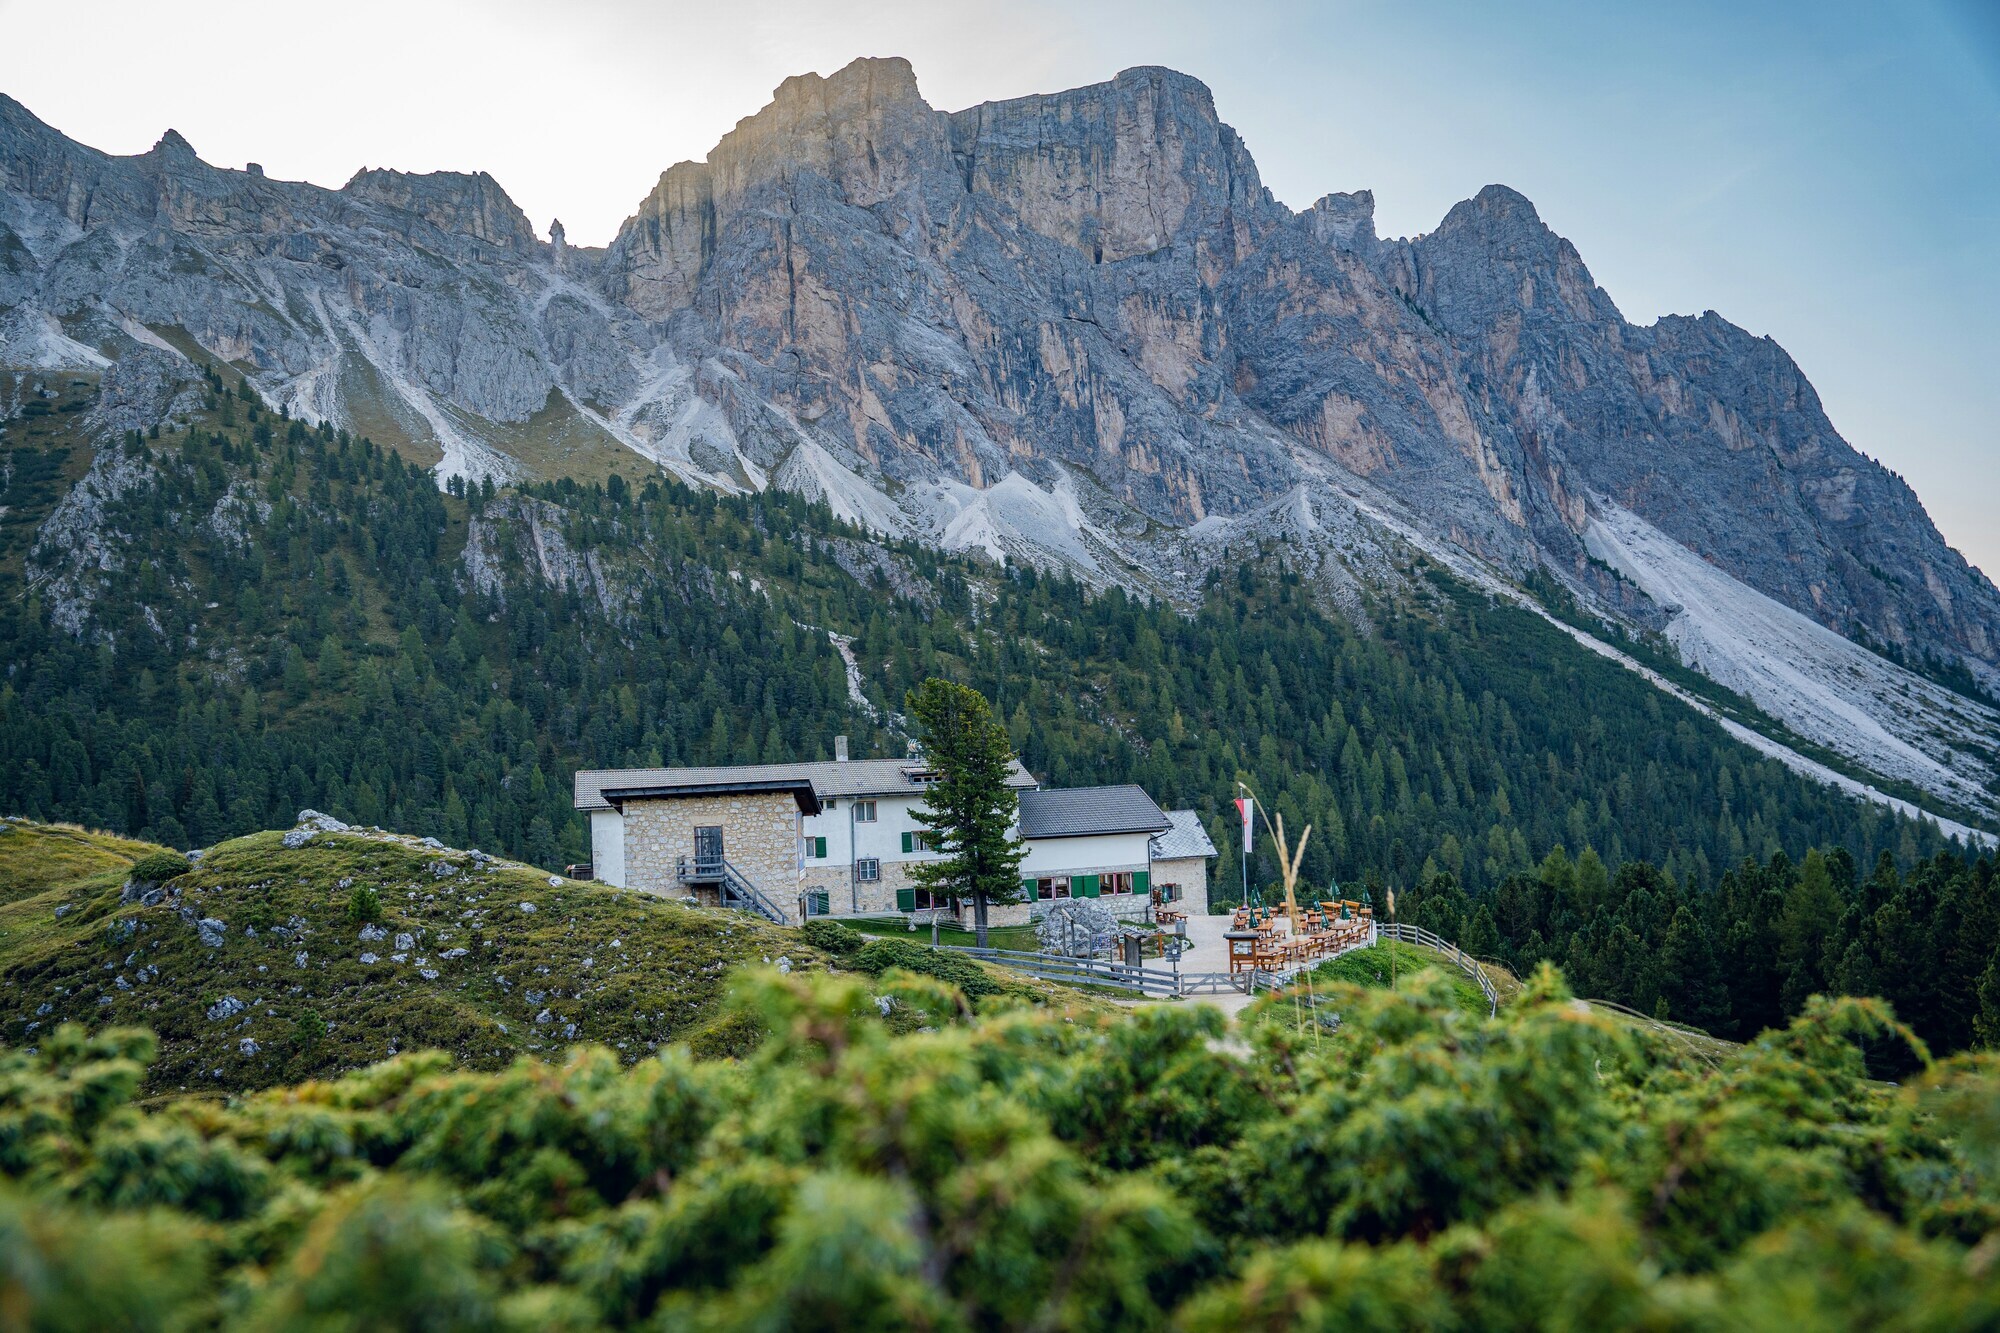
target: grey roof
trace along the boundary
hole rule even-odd
[[[598,798],[607,805],[622,810],[626,801],[637,799],[668,799],[710,795],[769,794],[787,794],[793,797],[802,813],[812,815],[821,813],[822,803],[811,782],[801,777],[733,778],[710,780],[689,779],[684,776],[669,781],[637,783],[614,779],[606,781],[599,789]]]
[[[1156,860],[1169,860],[1214,857],[1219,854],[1201,822],[1198,813],[1192,810],[1176,810],[1165,812],[1172,827],[1151,839],[1151,857]]]
[[[1049,838],[1122,833],[1159,833],[1171,827],[1166,816],[1140,786],[1126,785],[1022,792],[1019,798],[1021,835],[1025,838]]]
[[[807,782],[820,801],[840,797],[877,796],[918,793],[924,788],[911,774],[922,771],[922,765],[905,758],[894,759],[809,762],[778,764],[577,771],[574,781],[574,808],[584,811],[614,808],[602,793],[646,790],[658,794],[697,794],[702,790],[749,789],[752,784]],[[1017,788],[1033,788],[1037,782],[1017,760],[1012,762],[1009,784]]]

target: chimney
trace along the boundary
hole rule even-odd
[[[844,763],[849,761],[849,746],[848,737],[844,735],[839,735],[834,738],[834,757],[836,761]]]

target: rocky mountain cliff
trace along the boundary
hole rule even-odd
[[[1689,661],[1819,743],[1966,808],[1992,808],[2000,715],[1853,646],[1860,639],[2000,685],[2000,592],[1944,543],[1908,486],[1843,442],[1790,357],[1714,314],[1629,325],[1568,243],[1516,191],[1490,185],[1414,240],[1377,238],[1369,193],[1331,194],[1297,215],[1264,190],[1249,152],[1198,81],[1166,69],[1130,69],[1106,84],[943,112],[924,102],[908,63],[888,58],[791,79],[700,162],[671,166],[606,249],[543,240],[491,176],[361,171],[339,191],[208,166],[171,130],[145,155],[117,159],[74,143],[0,96],[0,365],[98,370],[136,354],[232,362],[270,403],[393,441],[448,475],[582,473],[627,450],[710,486],[799,489],[876,528],[1174,593],[1249,538],[1297,541],[1330,596],[1354,604],[1420,550],[1508,595],[1539,570],[1598,612],[1669,634]]]

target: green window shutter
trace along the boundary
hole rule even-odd
[[[1038,882],[1036,878],[1030,877],[1024,877],[1021,882],[1023,896],[1025,901],[1032,902],[1037,901],[1038,889]]]
[[[828,856],[827,841],[826,837],[814,837],[813,842],[813,856],[818,859],[824,859]]]
[[[1077,877],[1073,882],[1073,886],[1081,896],[1095,898],[1100,896],[1100,878],[1096,874]]]
[[[914,888],[903,888],[896,891],[897,910],[905,912],[915,911],[916,906]]]
[[[1141,895],[1150,893],[1150,871],[1138,871],[1133,873],[1134,892]]]
[[[904,831],[901,835],[901,849],[903,853],[908,854],[912,852],[913,848],[913,834],[909,831]]]

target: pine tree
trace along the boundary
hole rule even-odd
[[[1979,980],[1977,990],[1979,1009],[1973,1025],[1977,1041],[1988,1050],[2000,1050],[2000,948],[1996,948],[1992,959]]]
[[[1817,848],[1808,852],[1790,888],[1779,923],[1780,957],[1786,972],[1782,998],[1787,1012],[1797,1012],[1809,995],[1826,990],[1831,971],[1840,959],[1827,956],[1846,907],[1835,885],[1827,863]]]
[[[1730,999],[1706,927],[1691,907],[1683,904],[1675,913],[1662,947],[1663,996],[1675,1021],[1714,1031],[1726,1024],[1730,1016]]]
[[[1019,867],[1027,849],[1013,833],[1019,799],[1008,782],[1013,755],[1006,728],[995,719],[985,697],[973,689],[932,676],[905,697],[906,710],[923,727],[926,762],[939,774],[914,817],[925,829],[926,842],[941,858],[912,864],[912,879],[934,895],[948,894],[973,902],[978,945],[987,946],[987,906],[1020,901]]]

